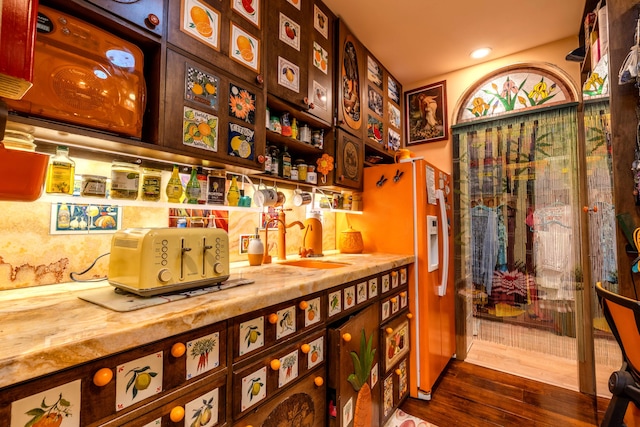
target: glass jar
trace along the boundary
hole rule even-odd
[[[147,201],[159,201],[161,197],[161,181],[162,173],[160,170],[151,168],[142,168],[142,189],[141,196],[142,200]]]
[[[114,199],[127,199],[134,200],[138,197],[139,179],[140,174],[138,165],[124,162],[113,161],[111,171],[111,184],[110,197]]]
[[[91,175],[81,175],[81,182],[80,195],[83,197],[106,197],[106,186],[107,178],[103,176]]]
[[[296,164],[298,171],[298,180],[301,181],[306,181],[307,177],[307,172],[308,168],[307,164],[305,164],[303,160],[296,160]]]

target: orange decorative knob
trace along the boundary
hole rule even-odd
[[[396,375],[400,376],[401,375],[401,371],[400,369],[396,369],[395,371]]]
[[[181,343],[176,343],[172,346],[171,351],[171,355],[176,358],[182,357],[185,353],[186,352],[186,348],[185,344]]]
[[[398,275],[397,271],[392,271],[391,274],[392,277],[396,277]]]
[[[309,305],[307,301],[301,301],[299,304],[299,308],[302,310],[306,310],[307,309]]]
[[[352,338],[350,333],[345,333],[342,335],[342,339],[346,342],[350,342]]]
[[[110,383],[113,378],[113,371],[109,368],[101,368],[94,374],[93,381],[94,384],[99,387],[103,387]]]
[[[393,328],[389,327],[388,326],[385,330],[388,335],[391,335],[393,332]]]
[[[397,302],[397,298],[395,297],[393,297],[389,300],[394,304],[398,303]]]
[[[276,371],[280,369],[281,364],[279,359],[274,359],[270,362],[270,366],[272,370]]]
[[[268,316],[268,322],[271,324],[276,324],[278,320],[278,315],[274,313],[273,313]]]
[[[412,319],[413,318],[413,314],[411,313],[407,313],[406,317],[409,319]]]
[[[406,291],[402,291],[400,294],[400,296],[404,298],[406,295]]]
[[[302,353],[306,354],[309,353],[310,349],[310,345],[305,343],[306,344],[302,344],[300,350],[301,348]]]
[[[183,420],[185,413],[185,409],[181,406],[177,406],[173,408],[172,408],[170,412],[170,420],[173,422],[179,422]]]
[[[314,383],[317,387],[321,387],[324,383],[324,379],[321,377],[319,376],[314,378]]]

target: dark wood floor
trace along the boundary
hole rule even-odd
[[[585,394],[507,374],[462,361],[452,361],[443,374],[437,385],[430,401],[421,400],[410,398],[402,404],[401,410],[441,427],[458,426],[516,426],[520,427],[533,426],[539,427],[576,426],[597,426],[601,420],[609,399],[591,397]]]

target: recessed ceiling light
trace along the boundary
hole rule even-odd
[[[482,58],[486,56],[491,52],[491,48],[486,47],[488,48],[481,48],[473,51],[470,55],[471,58],[477,59]]]

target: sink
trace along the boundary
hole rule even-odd
[[[338,262],[332,261],[325,261],[306,259],[299,259],[301,260],[285,261],[287,262],[277,263],[280,265],[292,266],[309,268],[326,269],[338,268],[350,265],[349,263]]]

